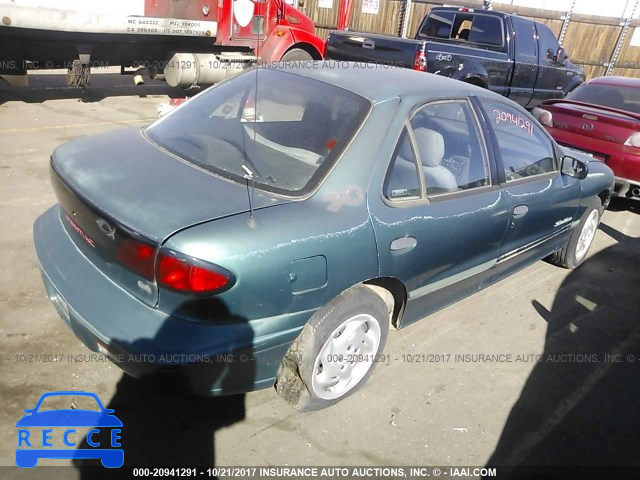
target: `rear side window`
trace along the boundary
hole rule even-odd
[[[468,40],[473,43],[495,46],[503,46],[503,37],[502,22],[500,18],[484,15],[474,15],[469,34]]]
[[[384,183],[383,190],[385,198],[392,201],[403,201],[421,199],[421,189],[415,153],[406,126],[403,130],[393,155],[391,163]]]
[[[326,83],[282,71],[265,69],[254,69],[211,88],[153,124],[144,131],[151,140],[187,161],[215,173],[244,184],[247,178],[253,179],[257,188],[280,194],[299,196],[309,193],[321,182],[354,136],[370,109],[370,101],[353,93]]]
[[[411,121],[416,148],[425,180],[428,195],[460,191],[490,185],[490,176],[485,153],[475,118],[468,103],[464,101],[444,101],[428,104],[416,113]]]
[[[515,44],[519,56],[537,58],[537,44],[535,36],[535,30],[533,22],[515,16],[511,18],[515,31]]]
[[[503,103],[485,99],[481,100],[496,135],[507,182],[557,171],[554,149],[551,141],[541,128],[536,125],[529,116],[517,109]]]
[[[383,191],[386,199],[394,202],[410,200],[418,200],[422,198],[421,181],[425,184],[427,196],[432,197],[442,194],[460,192],[490,185],[490,173],[483,141],[474,115],[468,102],[464,100],[435,101],[422,107],[414,114],[409,123],[403,130],[395,150],[384,182]]]

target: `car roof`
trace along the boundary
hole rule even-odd
[[[631,87],[640,88],[640,78],[635,78],[616,76],[602,76],[589,80],[586,84],[610,85],[611,86],[626,86]]]
[[[330,60],[330,61],[296,62],[278,69],[284,71],[324,82],[352,92],[366,98],[375,104],[384,102],[393,98],[421,96],[428,99],[465,97],[469,95],[492,96],[503,99],[505,98],[480,87],[434,74],[394,66]]]
[[[481,13],[488,14],[496,16],[504,17],[509,16],[513,16],[516,14],[511,14],[503,11],[497,10],[490,10],[482,8],[482,6],[478,7],[449,6],[436,6],[429,11],[450,11],[462,13]]]

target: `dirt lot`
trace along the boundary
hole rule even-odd
[[[0,478],[26,478],[27,472],[15,468],[16,423],[25,408],[32,408],[42,393],[54,390],[85,390],[97,393],[124,423],[123,438],[126,464],[140,465],[408,465],[465,466],[504,465],[640,465],[640,295],[640,217],[632,205],[617,203],[607,212],[586,265],[572,273],[540,261],[519,274],[403,330],[391,333],[386,349],[390,361],[379,365],[365,388],[331,409],[298,415],[270,389],[229,398],[193,398],[145,386],[122,375],[118,368],[90,353],[64,326],[44,293],[33,248],[31,230],[35,218],[55,202],[48,176],[48,156],[57,145],[75,138],[124,127],[139,127],[154,120],[157,105],[177,93],[159,83],[135,89],[126,76],[96,75],[84,103],[77,100],[78,92],[63,87],[64,78],[54,75],[37,76],[30,90],[0,89],[0,389]],[[56,471],[36,467],[29,478],[91,478],[83,468],[67,467]],[[73,465],[69,460],[54,464]]]

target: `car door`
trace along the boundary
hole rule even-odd
[[[270,26],[266,22],[270,22],[269,13],[270,2],[263,0],[244,0],[240,1],[230,2],[232,6],[232,37],[233,41],[242,39],[263,40],[265,39]]]
[[[535,84],[538,72],[538,57],[536,33],[535,27],[532,21],[512,15],[511,20],[514,30],[514,43],[515,57],[514,71],[508,97],[523,106],[527,106],[532,97]]]
[[[556,38],[549,28],[545,25],[534,22],[536,28],[538,40],[538,59],[539,65],[533,98],[529,106],[534,106],[547,99],[552,98],[562,98],[564,94],[564,89],[573,73],[568,70],[566,66],[567,60],[557,61],[556,56],[560,47]]]
[[[398,136],[393,152],[382,152],[386,164],[385,173],[374,183],[368,200],[378,248],[380,277],[399,278],[407,288],[408,300],[402,324],[410,323],[471,293],[480,285],[483,277],[496,264],[500,245],[509,221],[508,206],[492,176],[485,140],[478,125],[477,117],[468,99],[432,102],[420,107],[407,119]]]
[[[509,205],[510,213],[509,226],[501,245],[498,260],[499,271],[521,266],[549,255],[565,242],[576,216],[581,194],[580,182],[576,178],[561,175],[558,166],[559,161],[553,141],[542,127],[537,124],[527,112],[499,100],[480,97],[478,101],[484,109],[484,118],[488,121],[487,129],[492,140],[498,168],[499,179]]]

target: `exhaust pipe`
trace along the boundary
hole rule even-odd
[[[153,80],[165,81],[165,77],[164,73],[160,73],[154,68],[150,69],[149,70],[149,77]]]
[[[133,79],[135,86],[139,86],[144,84],[144,80],[143,75],[144,74],[148,73],[146,68],[139,68],[133,75]]]
[[[631,188],[631,195],[635,197],[639,197],[640,195],[640,187],[636,187],[638,186]]]

